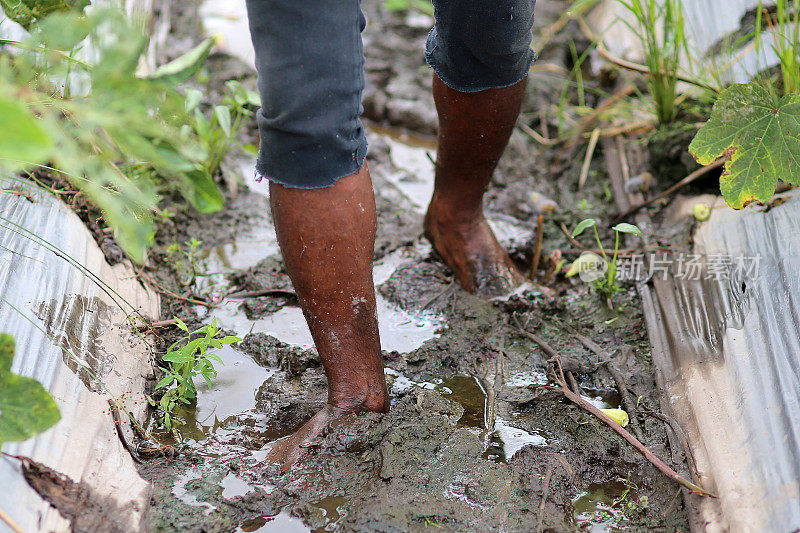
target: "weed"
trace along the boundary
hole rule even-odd
[[[198,249],[202,242],[193,237],[191,240],[185,242],[186,249],[177,243],[171,244],[166,250],[168,261],[178,276],[180,283],[185,286],[192,285],[195,281],[197,277],[203,275],[203,270],[200,266]]]
[[[188,54],[144,77],[136,74],[147,44],[144,34],[119,9],[95,9],[88,16],[72,11],[53,13],[35,23],[27,40],[11,43],[19,52],[0,54],[0,129],[8,133],[0,136],[0,171],[11,173],[44,163],[61,173],[102,211],[104,220],[115,230],[118,242],[131,257],[142,261],[152,230],[152,217],[158,198],[154,176],[175,184],[192,205],[202,212],[218,210],[222,205],[222,197],[204,166],[207,155],[192,133],[181,128],[187,121],[182,97],[174,86],[195,72],[211,48],[211,42],[207,41]],[[92,61],[77,60],[73,53],[90,41],[92,45]]]
[[[613,254],[609,259],[610,250],[605,250],[599,237],[596,221],[590,218],[580,222],[572,232],[573,239],[590,227],[593,228],[596,242],[606,269],[605,276],[593,276],[595,287],[606,299],[610,299],[614,294],[621,291],[616,278],[620,233],[627,233],[642,236],[642,232],[637,226],[626,223],[620,223],[613,227],[615,234],[615,243]],[[584,253],[572,265],[565,276],[570,277],[583,271],[591,270],[601,274],[596,264],[598,256],[592,253]]]
[[[659,123],[668,123],[675,119],[678,109],[677,104],[678,100],[677,87],[681,57],[684,53],[688,56],[688,46],[684,28],[685,23],[680,0],[618,0],[633,15],[635,24],[622,20],[635,34],[642,44],[648,69],[647,80],[648,91],[655,104],[655,113]]]
[[[251,105],[257,107],[261,104],[258,95],[246,90],[238,81],[233,80],[226,83],[226,93],[222,104],[214,106],[208,116],[201,110],[202,93],[195,89],[187,89],[186,94],[185,107],[186,113],[192,115],[191,128],[206,150],[208,156],[203,164],[203,171],[206,175],[213,176],[218,170],[225,155],[233,148],[238,146],[237,138],[245,119],[253,114],[247,107]],[[184,128],[189,130],[189,125]]]
[[[800,93],[800,0],[776,0],[774,17],[764,9],[760,0],[758,18],[763,11],[773,39],[772,48],[780,62],[781,77],[784,94]],[[756,29],[756,41],[757,51],[760,46],[760,35],[761,27],[760,20],[757,20]]]
[[[163,424],[167,430],[171,431],[174,411],[178,404],[188,404],[196,398],[197,392],[193,378],[201,375],[211,388],[211,379],[218,375],[214,367],[214,362],[224,364],[219,356],[208,351],[212,349],[220,349],[224,346],[240,341],[240,338],[234,336],[216,337],[220,332],[214,319],[211,324],[190,332],[186,324],[176,317],[176,325],[187,334],[171,345],[162,359],[168,365],[162,368],[166,374],[156,385],[156,389],[167,389],[157,402],[152,398],[148,397],[149,404],[160,407]]]

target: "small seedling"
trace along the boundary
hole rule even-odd
[[[185,323],[176,317],[176,325],[187,334],[171,345],[162,359],[168,365],[162,368],[166,374],[156,385],[156,390],[168,388],[158,401],[148,398],[151,405],[160,407],[164,426],[169,432],[172,428],[172,420],[175,408],[180,404],[189,404],[198,394],[193,380],[194,376],[202,376],[208,385],[212,386],[211,379],[218,376],[213,362],[224,364],[220,356],[209,352],[209,349],[220,349],[225,346],[242,340],[234,336],[216,337],[220,333],[215,319],[209,324],[191,332]]]
[[[627,223],[620,223],[612,228],[615,232],[615,243],[613,254],[610,259],[607,252],[600,241],[596,221],[590,218],[580,222],[572,232],[573,239],[590,227],[593,228],[595,237],[606,271],[605,276],[597,276],[593,278],[596,288],[604,297],[608,299],[621,290],[616,280],[620,233],[628,233],[643,236],[642,232],[637,226]],[[599,273],[601,269],[596,268],[599,256],[592,253],[586,253],[573,263],[566,275],[568,278],[587,270],[594,270]]]
[[[203,269],[200,264],[198,250],[202,242],[193,237],[191,240],[185,242],[185,249],[177,243],[171,244],[166,250],[169,262],[179,278],[180,283],[185,286],[192,285],[195,281],[197,277],[203,275]]]

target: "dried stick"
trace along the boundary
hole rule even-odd
[[[725,164],[728,160],[728,156],[723,157],[706,166],[696,170],[681,180],[658,195],[637,205],[631,207],[617,216],[617,220],[622,219],[632,214],[640,209],[649,205],[673,193],[682,187],[694,181],[708,172]]]
[[[587,179],[590,166],[595,149],[601,132],[601,128],[595,128],[592,132],[589,141],[584,161],[581,170],[578,185],[578,191],[580,193]]]
[[[295,298],[297,297],[296,293],[287,290],[275,289],[260,289],[262,290],[257,290],[236,292],[226,295],[225,298],[236,299],[242,299],[266,296],[280,296],[290,298]]]
[[[456,280],[452,280],[445,289],[435,295],[427,300],[420,308],[420,312],[423,311],[436,300],[440,297],[447,293],[450,289],[454,287],[455,281]]]
[[[12,519],[7,513],[0,508],[0,519],[5,523],[16,533],[25,533]]]
[[[536,335],[524,329],[515,315],[511,315],[517,327],[519,333],[527,337],[537,344],[548,357],[553,358],[558,358],[559,356],[557,352],[544,340]]]
[[[544,216],[540,213],[537,218],[536,237],[536,241],[530,276],[531,281],[534,282],[536,277],[540,260],[543,238],[543,232]]]
[[[150,322],[143,324],[137,325],[135,329],[141,332],[153,328],[158,328],[171,326],[177,324],[177,319],[173,319],[163,320],[164,321]]]
[[[565,380],[564,374],[559,362],[558,364],[558,371],[555,380],[563,394],[571,401],[598,418],[621,436],[638,450],[652,464],[668,477],[682,486],[699,495],[716,498],[716,496],[708,492],[701,487],[687,480],[676,472],[653,453],[637,439],[608,416],[599,409],[569,389]]]

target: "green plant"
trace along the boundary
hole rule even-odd
[[[409,11],[407,10],[415,9],[423,13],[433,16],[434,14],[434,10],[433,6],[429,0],[384,0],[384,7],[388,10],[394,12]]]
[[[182,285],[189,285],[193,284],[198,276],[202,275],[202,269],[199,260],[199,255],[198,250],[202,242],[193,237],[193,238],[185,243],[186,249],[177,243],[171,244],[166,250],[170,264],[178,276],[179,280]]]
[[[96,9],[87,17],[72,11],[52,13],[30,26],[30,37],[24,42],[4,42],[18,47],[18,54],[0,53],[0,168],[0,172],[10,173],[45,164],[64,176],[102,210],[104,218],[116,232],[119,243],[132,258],[142,261],[152,230],[152,214],[159,200],[154,175],[178,188],[194,207],[203,212],[218,210],[222,205],[222,197],[210,175],[205,171],[206,153],[191,132],[181,128],[187,121],[183,98],[174,87],[175,83],[193,74],[210,49],[212,41],[207,41],[185,56],[144,78],[135,74],[148,42],[139,29],[117,9]],[[72,54],[88,40],[92,42],[93,60],[89,62],[75,59]]]
[[[211,388],[211,378],[218,376],[213,362],[224,364],[219,356],[209,351],[211,349],[220,349],[224,346],[241,341],[238,337],[232,336],[216,337],[221,332],[217,327],[215,319],[209,324],[190,332],[185,323],[176,317],[176,325],[187,334],[171,345],[162,359],[167,365],[162,368],[166,374],[156,385],[156,389],[167,389],[157,402],[149,398],[151,405],[156,405],[160,408],[164,426],[168,431],[172,429],[173,414],[178,404],[188,404],[196,398],[197,392],[193,378],[200,375]]]
[[[633,15],[635,24],[622,20],[634,33],[642,44],[646,65],[648,69],[647,80],[648,91],[654,102],[656,115],[659,123],[668,123],[675,119],[678,109],[677,104],[678,100],[677,87],[681,57],[688,54],[688,46],[684,29],[685,23],[680,0],[618,0]]]
[[[689,147],[690,152],[700,164],[707,165],[724,155],[728,158],[720,179],[720,189],[727,203],[737,210],[754,201],[766,202],[773,196],[778,179],[800,186],[800,94],[789,94],[779,97],[772,88],[763,84],[763,79],[745,84],[736,84],[721,92],[714,105],[710,119],[696,134]]]
[[[763,8],[761,0],[759,1],[758,12],[759,18],[764,13],[773,39],[772,48],[779,60],[784,95],[800,92],[800,0],[775,0],[775,18]],[[761,27],[760,20],[756,23],[756,45],[759,50],[761,43],[760,35]]]
[[[226,93],[222,103],[212,107],[209,117],[202,111],[200,104],[204,95],[196,89],[187,89],[186,93],[185,108],[186,113],[192,115],[191,129],[206,149],[207,157],[203,164],[203,171],[206,175],[213,176],[218,170],[225,155],[238,143],[237,139],[245,118],[253,114],[248,108],[249,104],[256,107],[260,106],[260,99],[258,95],[247,90],[237,81],[233,80],[226,83]],[[188,131],[191,127],[187,126],[183,127]]]
[[[90,4],[90,0],[0,0],[0,7],[10,19],[20,24],[23,28],[28,29],[35,22],[54,12],[72,11],[81,12]]]
[[[0,449],[5,441],[23,441],[46,430],[59,421],[60,415],[58,407],[52,397],[42,385],[34,379],[13,374],[11,370],[15,347],[13,338],[9,334],[0,333]]]
[[[588,218],[582,221],[576,226],[572,233],[573,238],[577,237],[590,227],[594,230],[595,239],[603,261],[607,269],[604,277],[600,277],[595,280],[595,287],[604,297],[609,298],[621,290],[616,278],[620,233],[625,233],[643,236],[642,232],[637,226],[627,223],[620,223],[613,227],[615,234],[615,244],[612,257],[608,257],[609,251],[605,250],[599,237],[595,219]],[[593,254],[584,254],[572,264],[566,275],[568,277],[574,276],[586,268],[589,261],[593,261],[597,256]]]

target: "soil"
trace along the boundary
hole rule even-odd
[[[326,402],[326,380],[315,351],[293,320],[303,320],[274,240],[265,183],[233,186],[224,178],[227,200],[224,211],[206,216],[182,209],[160,225],[148,275],[163,288],[185,298],[163,297],[163,319],[176,315],[197,326],[216,317],[224,329],[243,338],[220,369],[219,385],[199,394],[198,405],[178,412],[175,435],[165,435],[153,416],[148,427],[166,443],[182,440],[181,454],[142,462],[141,474],[155,486],[148,518],[153,531],[450,531],[688,531],[687,515],[679,488],[610,429],[547,386],[553,361],[524,331],[536,333],[554,349],[586,398],[603,407],[619,407],[620,394],[632,395],[638,410],[633,416],[646,446],[669,463],[681,460],[682,450],[670,450],[663,421],[648,414],[660,408],[636,287],[627,283],[609,306],[585,283],[559,275],[547,286],[532,284],[505,299],[487,301],[462,291],[422,237],[420,207],[408,193],[419,178],[399,161],[402,145],[424,150],[437,126],[422,49],[431,18],[416,12],[389,13],[378,0],[363,1],[369,22],[364,36],[368,87],[364,96],[365,117],[381,126],[371,129],[369,163],[375,184],[379,226],[375,254],[378,296],[393,313],[379,315],[386,328],[384,357],[393,400],[390,414],[346,418],[329,430],[298,467],[285,475],[262,462],[271,441],[291,433]],[[594,156],[586,188],[576,193],[584,146],[573,157],[561,158],[560,147],[545,150],[517,129],[497,171],[487,199],[488,219],[513,229],[503,241],[524,272],[530,271],[537,211],[532,190],[556,202],[558,211],[545,213],[543,255],[539,280],[555,249],[571,261],[579,252],[561,230],[591,216],[609,222],[614,215],[602,157]],[[543,121],[555,129],[563,78],[540,72],[532,73],[521,121],[540,131]],[[202,240],[194,267],[197,277],[184,285],[168,246],[193,238]],[[234,58],[217,54],[209,78],[217,91],[227,79],[254,80],[253,72]],[[578,33],[570,24],[540,52],[540,61],[567,67],[569,37]],[[197,4],[172,4],[176,47],[196,28]],[[567,1],[543,0],[537,4],[537,26],[547,27],[566,9]],[[162,349],[179,337],[177,329],[158,332]],[[612,364],[627,384],[621,392],[607,367]],[[588,350],[575,331],[599,345],[598,353]],[[185,299],[214,301],[219,307],[202,307]],[[230,170],[242,167],[234,156],[225,163]],[[223,297],[236,292],[259,295],[242,298]],[[217,402],[215,411],[202,402]]]

